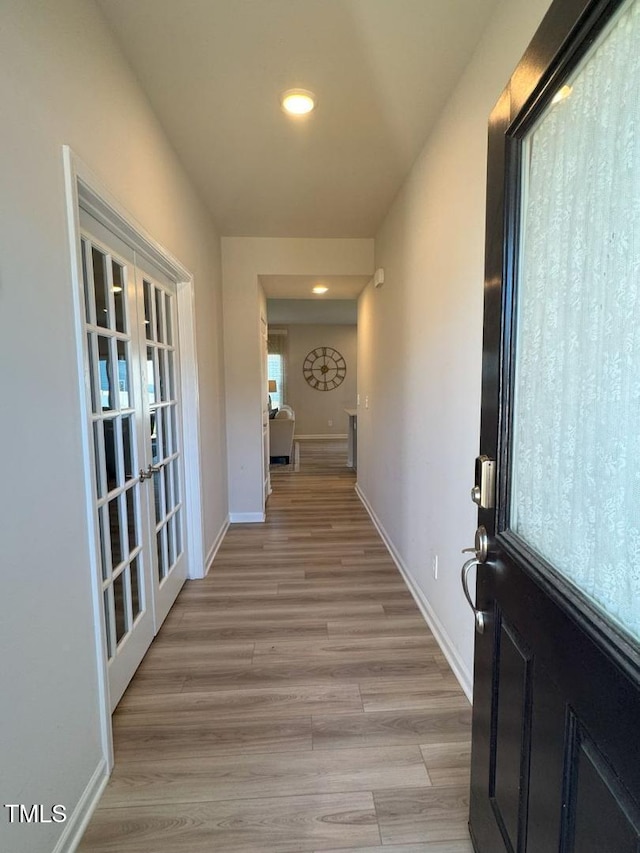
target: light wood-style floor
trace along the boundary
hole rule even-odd
[[[116,768],[79,849],[84,853],[289,853],[296,851],[338,853],[472,853],[467,831],[470,707],[354,491],[355,475],[347,469],[344,442],[301,442],[300,469],[288,466],[274,470],[266,524],[232,526],[206,580],[188,582],[114,715]]]

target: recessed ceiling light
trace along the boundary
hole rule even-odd
[[[115,284],[112,288],[112,292],[117,293],[123,292],[122,291],[123,287],[116,285]]]
[[[282,93],[280,100],[282,108],[288,115],[297,116],[305,115],[311,112],[315,106],[315,96],[312,92],[302,89],[291,89]]]
[[[316,294],[323,294],[327,292],[328,291],[328,287],[322,285],[318,285],[313,287],[312,292]]]

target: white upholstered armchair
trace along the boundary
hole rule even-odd
[[[274,418],[269,420],[270,439],[270,458],[285,457],[288,464],[293,454],[293,442],[295,427],[295,414],[289,406],[282,406],[277,413]]]

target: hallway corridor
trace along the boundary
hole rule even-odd
[[[467,831],[470,707],[355,492],[355,474],[346,467],[346,443],[339,441],[300,441],[300,466],[275,466],[266,524],[232,526],[206,579],[187,583],[114,715],[115,771],[79,849],[86,853],[352,853],[472,853]]]

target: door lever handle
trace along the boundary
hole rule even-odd
[[[468,586],[468,576],[471,569],[482,564],[477,558],[471,558],[464,563],[461,572],[461,581],[464,595],[474,614],[475,624],[475,629],[478,634],[483,634],[485,629],[485,614],[477,608],[470,594]]]
[[[141,481],[152,478],[154,473],[157,473],[164,467],[162,462],[160,465],[154,466],[150,463],[146,471],[141,468],[139,471],[139,476]]]

